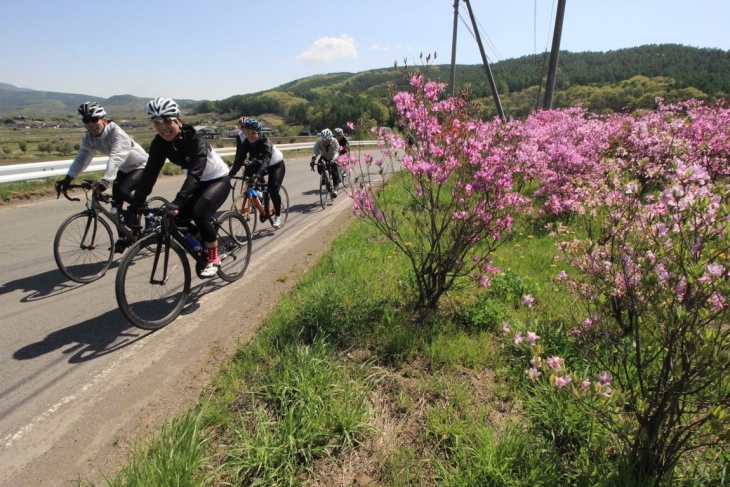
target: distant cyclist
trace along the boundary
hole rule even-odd
[[[227,165],[216,151],[212,149],[205,137],[191,126],[183,123],[178,104],[172,99],[158,97],[148,103],[146,110],[157,133],[150,146],[149,158],[129,212],[136,212],[140,208],[145,206],[145,200],[152,190],[166,159],[186,170],[186,175],[182,186],[172,202],[165,205],[171,210],[177,210],[180,218],[192,218],[200,234],[200,238],[207,252],[207,266],[200,272],[201,277],[214,277],[220,267],[217,237],[216,231],[211,220],[217,210],[226,200],[230,192],[230,182]]]
[[[140,145],[134,142],[128,134],[114,122],[108,120],[104,108],[94,102],[87,102],[80,105],[77,110],[87,131],[83,136],[79,152],[69,168],[66,177],[56,183],[58,190],[65,190],[73,179],[82,173],[90,164],[97,152],[109,156],[104,174],[101,180],[95,183],[93,190],[97,193],[105,192],[112,183],[112,212],[121,214],[124,201],[131,204],[134,191],[141,178],[149,156]],[[130,243],[121,236],[115,244],[115,252],[122,253]]]
[[[337,162],[339,155],[339,144],[333,136],[332,130],[326,129],[322,130],[319,137],[313,147],[314,154],[311,159],[310,167],[314,172],[314,166],[319,156],[324,162],[325,169],[329,171],[332,177],[334,187],[331,193],[333,199],[337,197],[340,181],[340,174],[337,166]],[[317,171],[321,174],[319,167]]]
[[[228,175],[233,177],[245,163],[247,155],[250,159],[243,173],[245,177],[256,176],[259,180],[268,174],[267,188],[275,209],[275,217],[273,223],[274,228],[281,227],[280,213],[281,207],[280,189],[283,182],[286,170],[283,154],[261,131],[262,124],[256,119],[245,117],[240,117],[239,122],[241,129],[237,138],[237,147],[233,165]],[[260,215],[261,221],[265,221],[270,215]]]
[[[345,136],[343,130],[340,128],[336,128],[332,131],[339,145],[339,152],[340,156],[345,154],[349,154],[350,150],[348,140]]]

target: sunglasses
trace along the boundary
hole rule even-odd
[[[173,124],[174,123],[178,122],[178,119],[173,117],[173,118],[152,119],[153,124],[156,126],[161,126],[165,125],[168,126]]]
[[[85,117],[81,119],[84,124],[95,124],[102,119],[100,118],[93,118]]]

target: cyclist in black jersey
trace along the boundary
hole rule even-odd
[[[213,150],[206,139],[191,126],[183,123],[178,105],[173,99],[158,97],[147,104],[147,112],[153,123],[157,133],[150,146],[148,162],[134,197],[134,201],[129,211],[135,211],[144,206],[146,198],[151,192],[166,159],[186,170],[186,178],[181,188],[172,202],[167,204],[168,209],[177,212],[180,218],[192,218],[200,234],[200,238],[207,252],[207,264],[200,274],[201,277],[214,277],[220,267],[220,263],[216,231],[211,220],[217,210],[226,200],[230,192],[230,179],[228,175],[228,167],[218,153]]]
[[[345,154],[349,154],[350,150],[348,140],[345,136],[343,130],[340,128],[336,128],[333,130],[333,134],[339,145],[339,152],[340,156]]]
[[[241,116],[239,123],[241,130],[237,138],[237,149],[233,164],[229,173],[230,177],[234,177],[249,156],[249,164],[244,168],[244,177],[257,176],[259,180],[268,175],[267,187],[275,212],[273,227],[278,229],[282,226],[280,217],[281,203],[280,189],[283,182],[286,170],[283,154],[261,131],[262,124],[256,119]],[[265,221],[268,215],[260,215],[261,221]]]

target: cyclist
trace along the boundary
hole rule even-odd
[[[281,221],[280,217],[281,203],[280,189],[283,182],[286,170],[283,154],[261,131],[262,124],[256,119],[241,116],[239,123],[241,130],[238,135],[236,153],[232,167],[228,174],[233,177],[245,163],[246,157],[249,156],[249,161],[245,168],[243,173],[245,177],[255,176],[259,181],[265,174],[269,176],[267,184],[268,191],[274,206],[275,214],[273,225],[277,229],[281,227]],[[260,215],[261,222],[265,221],[270,215]]]
[[[339,145],[339,155],[341,156],[345,154],[349,154],[350,150],[348,141],[344,134],[343,130],[340,128],[336,128],[332,131]]]
[[[87,102],[80,105],[77,110],[87,131],[83,137],[78,154],[70,166],[64,179],[56,183],[58,190],[65,190],[73,179],[83,172],[89,165],[97,152],[109,156],[104,174],[101,180],[95,183],[93,190],[98,194],[107,190],[112,182],[112,213],[121,214],[124,201],[131,204],[134,191],[141,177],[149,156],[142,147],[133,141],[127,133],[114,122],[108,120],[105,109],[94,102]],[[121,235],[115,243],[115,252],[122,253],[130,243]]]
[[[214,214],[227,198],[230,191],[230,179],[228,175],[228,167],[218,153],[213,150],[205,137],[188,124],[184,124],[178,104],[173,99],[158,97],[148,103],[146,109],[157,133],[150,146],[149,159],[129,210],[135,212],[145,205],[145,200],[152,190],[166,159],[186,170],[186,177],[181,188],[172,202],[166,205],[169,210],[177,212],[180,218],[192,218],[200,234],[200,238],[207,252],[207,266],[200,272],[201,277],[214,277],[220,267],[216,231],[211,221]]]
[[[314,166],[319,155],[324,162],[325,169],[329,171],[332,177],[334,187],[331,192],[331,197],[336,199],[340,181],[339,171],[337,167],[337,160],[339,156],[339,144],[333,135],[331,130],[325,128],[320,134],[313,147],[314,154],[311,159],[310,166],[311,170],[314,171]],[[319,166],[317,170],[319,174],[321,174]]]

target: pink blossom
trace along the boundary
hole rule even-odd
[[[565,360],[565,359],[555,356],[554,356],[547,359],[547,364],[549,368],[556,370],[561,370],[563,367]]]
[[[537,340],[541,337],[540,336],[533,332],[528,332],[527,335],[526,340],[533,346],[535,345]]]
[[[507,333],[508,333],[511,331],[509,325],[510,324],[506,321],[503,321],[502,326],[502,330]]]
[[[585,389],[591,386],[591,381],[587,379],[586,379],[582,381],[581,381],[580,385],[581,389]]]
[[[529,295],[524,295],[522,300],[522,304],[527,307],[530,308],[532,307],[535,300],[532,296],[528,294]]]
[[[555,382],[556,386],[560,388],[563,387],[572,381],[572,377],[570,376],[556,376],[555,378]]]
[[[542,375],[542,373],[534,367],[529,369],[527,373],[528,377],[531,381],[534,381]]]
[[[517,332],[514,339],[514,343],[517,345],[521,344],[524,340],[524,339],[521,332]]]
[[[605,371],[600,374],[596,375],[596,376],[600,383],[607,385],[608,385],[612,382],[613,377]]]

